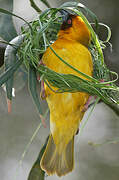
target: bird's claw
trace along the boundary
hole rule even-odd
[[[46,99],[46,95],[44,85],[44,81],[42,79],[41,84],[41,89],[40,96],[42,99]]]
[[[82,109],[83,112],[87,111],[87,110],[89,106],[93,96],[89,96],[89,97],[85,105],[84,106],[83,111]]]

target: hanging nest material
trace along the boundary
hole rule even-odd
[[[86,7],[80,3],[72,2],[65,3],[58,8],[49,8],[39,14],[37,19],[29,23],[25,21],[25,25],[21,28],[22,34],[10,42],[6,50],[5,57],[5,72],[1,75],[0,80],[0,85],[6,82],[7,97],[10,101],[12,98],[12,90],[13,86],[14,74],[17,69],[21,64],[25,63],[25,70],[27,71],[29,78],[29,89],[40,114],[42,114],[39,98],[36,90],[37,78],[37,74],[39,73],[42,80],[53,90],[52,86],[57,88],[56,93],[71,92],[77,92],[82,91],[98,97],[107,104],[111,105],[114,103],[118,105],[119,103],[119,88],[114,84],[118,77],[117,73],[110,71],[105,64],[103,54],[103,50],[109,42],[111,36],[111,32],[109,27],[103,24],[99,23],[96,16]],[[93,63],[94,67],[93,78],[81,72],[73,67],[69,64],[56,53],[50,45],[57,39],[57,34],[60,28],[62,22],[62,18],[60,12],[58,11],[62,9],[69,11],[82,17],[82,18],[88,27],[91,33],[91,42],[89,48],[93,58]],[[50,47],[53,52],[59,59],[61,61],[87,79],[86,81],[80,77],[74,75],[68,74],[63,74],[57,73],[45,66],[41,65],[39,63],[44,52],[46,51],[47,47]],[[87,20],[86,16],[91,17],[96,30],[98,29],[98,26],[102,25],[107,28],[108,32],[107,40],[103,41],[100,40],[92,27],[92,24]],[[6,14],[15,15],[5,10],[0,9],[1,12]],[[38,8],[34,7],[38,12]],[[20,17],[22,20],[24,19]]]

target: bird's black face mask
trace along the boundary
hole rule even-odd
[[[63,22],[61,28],[62,30],[66,30],[68,28],[72,27],[72,19],[74,15],[70,14],[68,11],[64,10],[60,10],[60,12],[62,16],[62,20]]]

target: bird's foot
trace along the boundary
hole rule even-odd
[[[96,97],[92,96],[89,96],[89,97],[85,105],[84,106],[83,110],[82,111],[84,112],[88,110],[86,109],[88,109],[90,105],[92,100],[94,100],[92,99],[97,97],[95,96]]]
[[[46,95],[44,85],[44,81],[42,80],[41,79],[39,74],[37,77],[37,80],[41,82],[41,88],[40,95],[41,99],[44,99],[42,100],[46,99]]]
[[[45,65],[42,60],[43,59],[41,59],[38,64],[40,66],[41,65],[45,66]]]
[[[44,82],[45,81],[41,80],[41,89],[40,96],[42,99],[46,99],[46,95],[44,86]]]
[[[85,105],[84,106],[83,110],[81,111],[85,112],[89,107],[92,103],[91,102],[91,101],[95,101],[97,98],[97,96],[89,96],[89,98]],[[101,79],[100,82],[105,82],[104,79]],[[108,86],[111,84],[106,84]]]
[[[41,78],[39,74],[37,77],[37,80],[41,82],[41,89],[40,96],[42,99],[46,99],[46,95],[44,86],[44,82]],[[45,66],[45,64],[41,61],[43,60],[40,60],[39,65],[40,66],[41,65]]]

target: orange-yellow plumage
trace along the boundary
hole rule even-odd
[[[50,90],[46,84],[45,86],[46,98],[50,111],[50,129],[51,133],[47,147],[41,160],[41,165],[42,169],[46,171],[49,176],[55,173],[59,176],[64,175],[73,170],[74,164],[74,137],[77,131],[84,114],[84,107],[89,97],[89,95],[85,93],[81,92],[76,93],[72,93],[64,92],[66,93],[57,94]],[[58,34],[58,38],[52,45],[52,47],[57,54],[67,62],[84,73],[88,75],[92,76],[93,67],[92,60],[90,53],[87,47],[88,47],[90,40],[90,33],[87,27],[83,21],[79,16],[71,16],[70,17],[72,21],[71,27],[65,29],[62,27]],[[78,73],[60,61],[58,57],[54,54],[50,48],[48,48],[43,56],[42,60],[44,64],[53,70],[59,73],[69,74],[73,74],[82,77]]]

